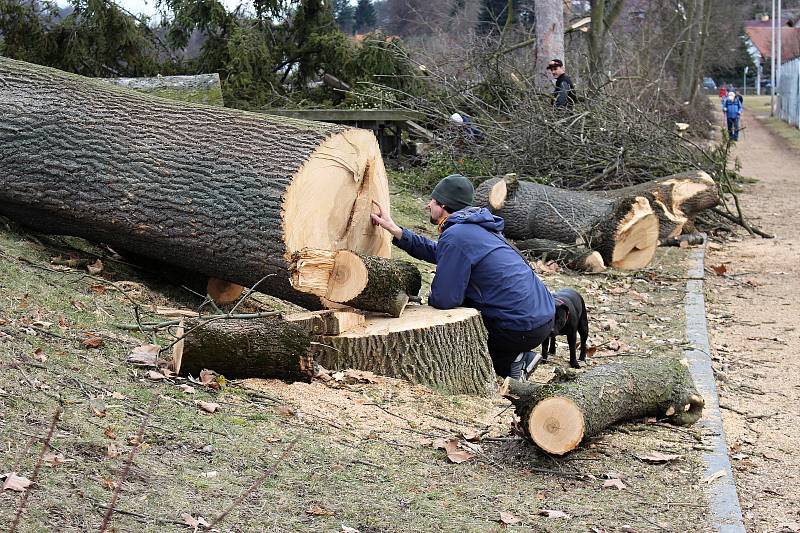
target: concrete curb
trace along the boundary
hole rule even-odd
[[[703,285],[705,245],[697,248],[692,255],[692,264],[688,273],[687,289],[685,308],[687,328],[687,337],[693,348],[683,353],[689,362],[690,371],[698,390],[705,400],[704,416],[698,423],[705,433],[711,435],[712,450],[704,453],[703,458],[706,464],[705,478],[719,471],[724,471],[725,476],[712,481],[709,487],[710,505],[713,531],[723,533],[745,533],[745,529],[729,458],[719,405],[719,399],[711,362],[711,351],[708,336]]]

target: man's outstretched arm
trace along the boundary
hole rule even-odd
[[[370,214],[373,225],[378,225],[387,230],[394,238],[393,243],[413,257],[434,264],[436,263],[436,253],[437,243],[422,236],[416,234],[410,230],[398,226],[391,218],[387,210],[380,205],[376,203],[379,209],[378,214],[374,213]]]

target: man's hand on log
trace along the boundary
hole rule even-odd
[[[402,228],[397,225],[392,219],[388,212],[382,205],[377,202],[373,201],[373,204],[378,208],[378,213],[371,213],[370,215],[372,224],[380,226],[390,232],[394,238],[400,239],[402,236]]]

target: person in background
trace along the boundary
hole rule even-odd
[[[719,96],[722,101],[724,101],[727,96],[727,88],[725,83],[723,83],[720,88],[719,91]]]
[[[735,90],[731,89],[727,94],[726,98],[722,103],[722,109],[725,114],[727,123],[727,129],[729,137],[732,141],[738,141],[740,119],[743,108],[741,101],[737,97]]]
[[[548,72],[555,78],[555,89],[553,95],[555,107],[564,108],[571,108],[577,100],[574,89],[574,85],[571,79],[565,73],[565,69],[562,60],[558,59],[552,59],[549,63],[547,67]]]

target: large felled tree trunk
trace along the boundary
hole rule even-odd
[[[606,265],[624,269],[637,269],[646,266],[654,255],[658,240],[658,220],[646,198],[639,196],[616,198],[607,198],[596,193],[573,191],[517,180],[513,174],[505,178],[495,178],[485,181],[476,189],[475,198],[476,205],[486,206],[505,220],[505,235],[511,239],[520,240],[537,238],[572,244],[579,243],[600,253]]]
[[[518,240],[514,243],[518,249],[544,261],[554,261],[573,270],[592,272],[601,272],[606,269],[604,261],[599,253],[581,246],[543,239]]]
[[[213,370],[229,378],[246,378],[250,377],[273,378],[295,381],[310,381],[315,372],[314,361],[310,354],[311,335],[308,327],[276,317],[250,319],[221,319],[200,323],[196,320],[187,320],[184,326],[185,335],[179,373],[197,376],[202,369]]]
[[[685,362],[672,357],[631,358],[592,368],[569,381],[553,382],[543,385],[508,380],[503,392],[514,404],[526,436],[545,451],[560,455],[572,450],[585,438],[594,436],[614,423],[651,416],[664,417],[675,425],[689,425],[699,420],[705,402],[697,391]]]
[[[387,178],[376,140],[371,132],[327,124],[170,101],[47,68],[0,57],[0,212],[41,231],[80,236],[247,287],[261,281],[258,289],[314,309],[322,306],[318,297],[292,289],[287,268],[291,254],[304,248],[328,250],[348,249],[365,255],[389,257],[391,247],[388,233],[370,223],[369,214],[373,201],[389,205]]]
[[[377,374],[399,378],[426,385],[455,394],[469,394],[485,396],[494,391],[496,380],[487,345],[487,334],[478,310],[467,308],[439,310],[426,306],[409,306],[400,318],[390,318],[378,315],[368,315],[365,326],[336,336],[317,336],[312,347],[315,360],[326,369],[341,370],[349,368],[371,371]]]
[[[315,294],[329,301],[364,310],[382,312],[398,318],[412,296],[417,296],[421,287],[421,275],[417,267],[410,262],[356,254],[345,250],[336,252],[320,250],[305,249],[293,254],[291,263],[292,285],[298,290]]]
[[[639,196],[647,198],[659,220],[659,239],[665,240],[679,236],[685,225],[694,221],[696,214],[701,211],[718,205],[720,200],[717,185],[708,173],[701,171],[687,171],[687,172],[666,177],[631,186],[599,193],[609,198],[627,198]]]

